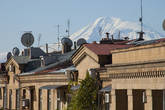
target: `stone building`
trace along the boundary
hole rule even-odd
[[[112,60],[112,55],[111,51],[117,49],[122,48],[126,48],[131,47],[134,45],[125,44],[129,41],[122,41],[112,42],[112,40],[108,41],[105,39],[104,38],[104,42],[98,43],[95,42],[90,44],[85,44],[83,45],[79,48],[76,51],[73,55],[72,57],[72,61],[74,65],[78,71],[79,76],[78,78],[79,80],[83,80],[84,79],[87,72],[88,70],[91,75],[91,76],[98,77],[99,81],[99,83],[102,89],[99,92],[98,102],[98,106],[100,110],[109,109],[109,101],[108,101],[105,103],[104,97],[108,95],[109,97],[109,93],[111,88],[111,81],[106,75],[102,74],[102,72],[106,72],[105,66],[109,64],[112,64],[113,58]]]
[[[165,98],[164,92],[165,86],[164,81],[165,83],[165,75],[164,70],[165,72],[164,64],[165,66],[165,58],[164,54],[165,50],[164,44],[164,39],[161,39],[159,43],[159,40],[155,40],[155,42],[142,43],[141,45],[126,49],[121,49],[112,51],[112,57],[113,61],[112,65],[108,65],[106,74],[108,75],[107,77],[112,80],[111,101],[112,99],[111,108],[113,110],[164,110],[165,100],[164,96]],[[122,96],[122,101],[121,99]]]
[[[95,73],[99,73],[100,80],[102,83],[102,88],[99,94],[103,93],[100,103],[102,107],[99,109],[108,110],[164,110],[165,103],[164,99],[165,99],[164,91],[165,87],[164,81],[165,83],[164,72],[165,57],[164,55],[165,49],[164,44],[165,46],[165,38],[161,39],[146,41],[132,41],[125,43],[128,45],[113,49],[107,48],[98,48],[96,45],[91,49],[86,45],[94,45],[94,44],[88,44],[84,45],[73,55],[72,59],[74,64],[79,72],[80,79],[83,73],[87,70],[91,68],[93,69]],[[98,50],[100,52],[105,49],[109,51],[110,57],[105,59],[110,61],[110,63],[103,66],[99,65],[99,60],[95,60],[96,58],[99,59],[99,55],[94,52]],[[96,62],[94,63],[88,63],[90,62]],[[98,46],[102,44],[97,44]],[[82,73],[82,70],[86,70],[84,71]],[[96,54],[94,55],[91,54]],[[105,57],[100,57],[103,58]]]
[[[67,90],[68,82],[73,79],[74,73],[76,73],[75,68],[72,63],[71,61],[71,57],[75,50],[69,49],[68,46],[66,50],[65,48],[61,54],[61,52],[57,52],[51,53],[48,54],[44,52],[39,48],[30,47],[32,48],[25,49],[20,56],[11,56],[7,61],[5,64],[5,71],[1,71],[0,78],[0,107],[6,110],[8,109],[11,110],[58,110],[56,109],[61,110],[66,109],[68,102],[67,94],[68,88]]]

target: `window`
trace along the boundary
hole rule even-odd
[[[26,91],[27,90],[23,89],[23,94],[22,98],[25,99],[26,99]]]
[[[19,110],[19,93],[20,93],[18,88],[16,91],[16,110]]]
[[[11,110],[12,108],[12,90],[10,88],[9,93],[9,109]]]
[[[51,90],[48,90],[47,93],[47,110],[51,110]]]
[[[2,100],[2,88],[0,88],[0,100]]]
[[[60,97],[61,99],[60,95],[60,91],[61,90],[57,89],[57,108],[58,110],[62,110],[61,105],[61,100]]]
[[[7,106],[7,97],[6,94],[7,96],[6,91],[7,91],[5,87],[3,87],[3,108],[6,108]]]
[[[39,110],[42,110],[42,91],[43,90],[39,89]]]

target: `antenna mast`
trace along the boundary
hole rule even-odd
[[[141,1],[141,18],[140,16],[139,20],[141,24],[141,30],[142,31],[138,32],[139,36],[139,40],[144,40],[143,35],[144,34],[143,29],[143,7],[142,0]]]
[[[142,4],[142,0],[141,1],[141,16],[139,20],[141,23],[141,32],[143,32],[143,12],[142,7],[143,9]]]
[[[60,44],[59,31],[60,25],[58,23],[57,28],[58,34],[57,38],[58,42],[58,52],[59,50]]]
[[[39,34],[38,39],[38,48],[40,45],[41,36],[42,36],[40,32]]]
[[[119,40],[120,38],[120,31],[119,29],[118,38]]]
[[[70,36],[70,22],[69,18],[67,22],[67,26],[68,30],[67,28],[66,33],[68,33],[68,39]]]

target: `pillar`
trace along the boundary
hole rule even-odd
[[[128,89],[127,91],[128,99],[128,110],[133,110],[133,93],[132,89]]]
[[[165,110],[165,90],[163,90],[163,110]]]
[[[153,110],[152,105],[152,90],[148,89],[146,91],[147,102],[145,104],[145,110]]]
[[[112,89],[111,92],[111,105],[110,108],[111,106],[110,110],[116,110],[116,96],[115,89]]]

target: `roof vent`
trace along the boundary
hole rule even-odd
[[[97,42],[95,41],[91,42],[94,44],[97,44]]]
[[[111,33],[106,32],[106,37],[108,41],[109,38],[109,34]]]

